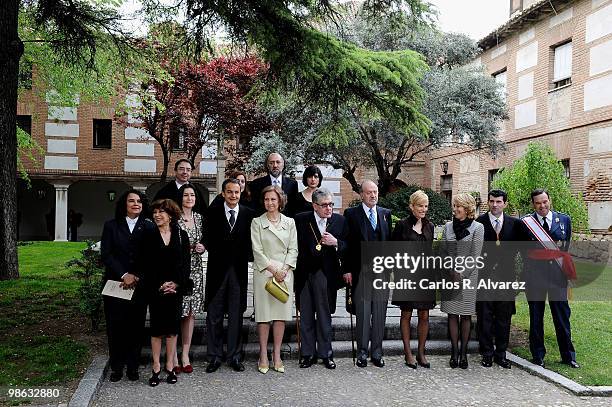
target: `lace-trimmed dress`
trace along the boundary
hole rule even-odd
[[[204,313],[204,271],[202,255],[192,250],[190,278],[193,280],[194,285],[193,294],[188,296],[183,296],[182,317],[186,317],[190,314]],[[181,229],[187,232],[192,247],[199,242],[202,236],[202,217],[199,213],[193,212],[194,220],[194,228],[188,228],[186,224],[181,218],[178,223]]]

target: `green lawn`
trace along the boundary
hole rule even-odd
[[[608,267],[592,283],[574,290],[573,296],[574,300],[570,301],[572,313],[571,317],[572,337],[577,356],[577,360],[581,365],[581,369],[572,369],[560,363],[560,357],[550,310],[547,303],[545,315],[545,343],[547,354],[545,359],[546,367],[584,385],[612,385],[612,304],[610,300],[612,275],[612,268]],[[529,324],[529,315],[528,304],[523,300],[517,302],[517,313],[513,318],[513,324],[528,334]],[[593,274],[596,268],[588,264],[576,263],[578,276]],[[530,361],[531,357],[528,347],[516,347],[511,350],[518,355]],[[593,301],[596,297],[606,301]],[[582,302],[580,298],[590,299]]]
[[[0,362],[0,386],[33,386],[54,385],[65,386],[67,382],[80,377],[90,361],[91,348],[88,337],[89,326],[86,319],[79,314],[77,296],[78,282],[64,265],[68,260],[80,256],[79,251],[84,248],[84,243],[37,242],[32,244],[19,247],[20,279],[0,282]]]

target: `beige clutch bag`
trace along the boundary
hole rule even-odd
[[[266,291],[278,300],[283,303],[287,303],[290,293],[285,282],[278,283],[274,278],[270,278],[265,286]]]

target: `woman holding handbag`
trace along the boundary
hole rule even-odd
[[[280,213],[288,200],[282,190],[276,186],[269,186],[264,188],[261,195],[266,212],[259,217],[254,219],[251,225],[251,236],[254,261],[254,275],[253,279],[255,311],[260,348],[260,355],[258,363],[258,370],[264,374],[270,369],[267,354],[267,345],[271,321],[273,329],[273,370],[284,374],[284,368],[280,354],[281,346],[286,322],[292,320],[292,298],[287,299],[286,294],[293,292],[293,275],[292,271],[296,265],[298,252],[296,227],[293,219]]]

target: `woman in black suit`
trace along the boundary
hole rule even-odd
[[[302,183],[306,187],[302,192],[298,194],[295,203],[295,214],[305,212],[313,212],[312,194],[316,189],[320,187],[323,180],[323,176],[319,167],[312,165],[305,168],[303,175]]]
[[[108,296],[103,296],[111,369],[110,382],[118,382],[123,377],[123,369],[127,364],[127,375],[129,380],[139,380],[138,369],[141,350],[141,340],[146,314],[146,301],[143,285],[141,280],[142,276],[135,267],[137,250],[145,232],[154,228],[154,224],[150,220],[144,218],[147,211],[146,198],[142,192],[135,190],[129,190],[120,196],[116,203],[115,218],[105,222],[101,242],[101,258],[105,266],[104,280],[122,281],[124,288],[134,288],[134,294],[130,301]]]
[[[165,371],[167,375],[166,380],[169,384],[177,383],[177,378],[174,372],[174,356],[176,349],[177,336],[180,330],[180,325],[182,309],[182,296],[187,293],[190,270],[190,243],[188,234],[177,226],[177,222],[180,216],[180,210],[174,201],[169,199],[162,199],[154,202],[151,206],[153,219],[157,227],[152,232],[145,234],[139,259],[139,265],[146,277],[146,285],[149,303],[151,342],[153,365],[153,371],[149,382],[150,386],[158,386],[161,368],[160,359],[162,340],[165,336],[166,352]]]
[[[401,310],[400,328],[404,347],[406,365],[414,370],[418,365],[429,369],[430,365],[425,356],[425,344],[429,329],[429,311],[435,307],[435,290],[429,291],[419,291],[419,301],[392,301],[392,304],[399,306]],[[409,203],[411,212],[410,216],[398,222],[393,231],[391,240],[416,242],[412,248],[418,254],[431,255],[434,230],[434,225],[426,217],[428,206],[428,197],[423,191],[419,190],[410,195]],[[418,337],[418,348],[416,360],[412,354],[410,346],[410,325],[413,309],[417,309],[418,317],[417,333]],[[433,281],[433,276],[427,275],[428,270],[420,270],[416,278],[428,278]]]

